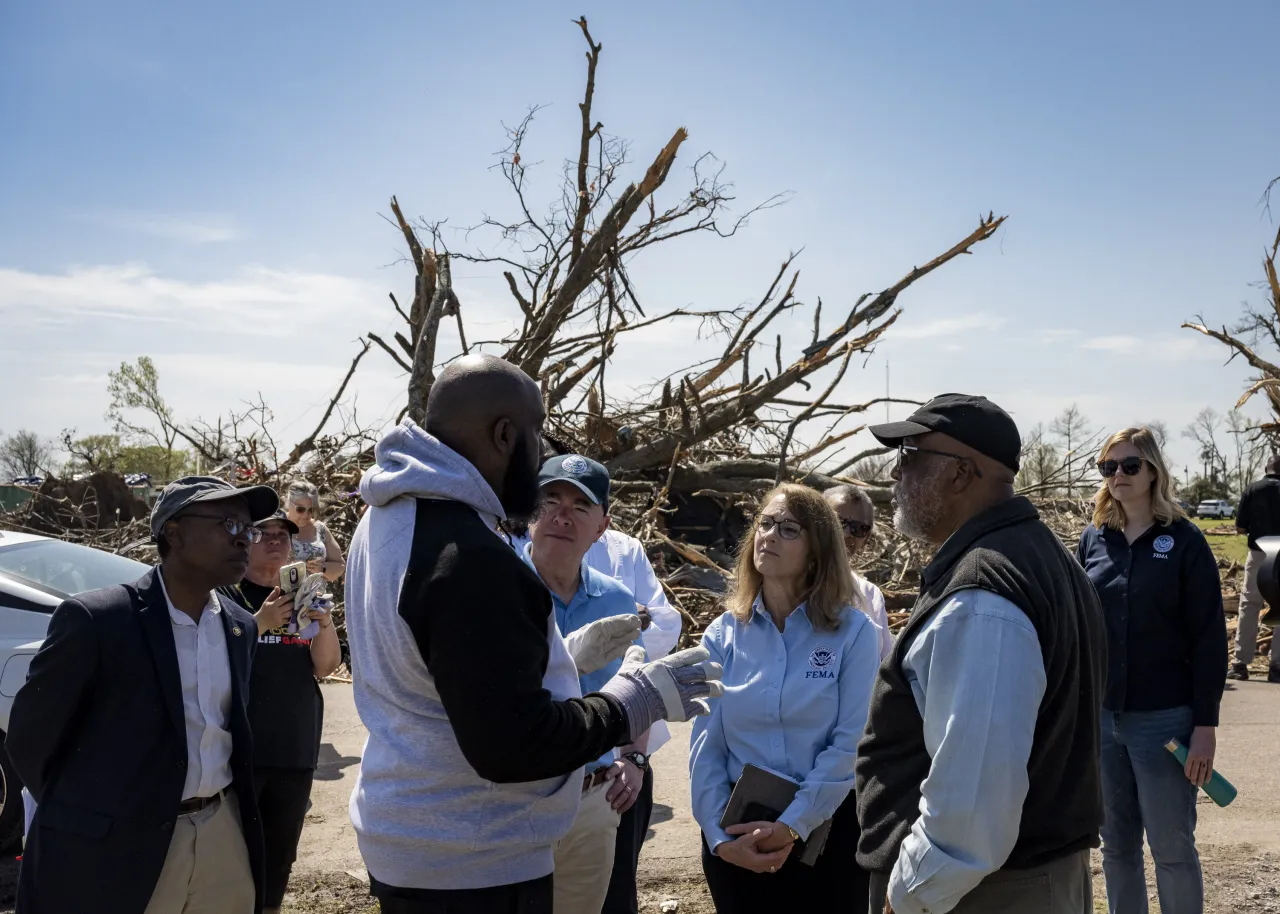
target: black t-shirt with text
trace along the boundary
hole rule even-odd
[[[314,675],[310,649],[311,641],[289,633],[282,627],[260,634],[251,672],[248,713],[254,742],[254,764],[258,767],[313,769],[317,766],[323,719],[323,699]],[[273,588],[244,579],[238,586],[240,602],[253,612],[257,612]]]

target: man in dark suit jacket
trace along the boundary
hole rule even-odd
[[[150,523],[161,557],[160,566],[135,583],[82,594],[61,604],[52,615],[48,634],[13,705],[5,749],[37,804],[19,875],[17,911],[23,914],[213,914],[249,914],[262,908],[262,832],[253,798],[252,745],[246,709],[250,667],[258,633],[254,617],[215,589],[241,580],[247,568],[250,542],[261,534],[250,522],[272,515],[279,499],[270,487],[237,488],[212,477],[187,477],[168,485],[155,505]]]

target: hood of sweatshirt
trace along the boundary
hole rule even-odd
[[[375,450],[375,464],[364,472],[359,488],[362,499],[372,507],[384,506],[401,497],[430,498],[463,502],[493,522],[505,518],[505,512],[498,497],[488,483],[469,461],[406,418],[377,443]]]

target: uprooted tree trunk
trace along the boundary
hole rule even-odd
[[[855,356],[869,352],[900,316],[899,298],[909,286],[996,234],[1005,217],[981,216],[976,227],[946,250],[909,271],[886,289],[858,297],[831,322],[824,322],[821,298],[812,309],[812,334],[802,341],[785,340],[778,320],[808,306],[798,298],[794,253],[785,258],[756,303],[729,308],[646,310],[631,279],[647,248],[703,232],[730,238],[753,215],[783,201],[775,195],[736,218],[726,217],[733,187],[722,179],[724,166],[707,152],[692,162],[692,187],[662,203],[690,134],[681,126],[655,154],[639,178],[625,183],[629,146],[605,134],[592,109],[602,45],[593,40],[584,19],[577,22],[587,42],[587,70],[576,149],[565,163],[560,197],[539,217],[529,197],[529,166],[521,156],[537,107],[509,132],[498,166],[514,197],[511,218],[487,217],[464,234],[469,246],[493,238],[494,249],[449,250],[443,241],[443,222],[409,221],[394,196],[390,208],[415,270],[413,300],[407,311],[390,297],[405,326],[391,341],[367,334],[409,376],[405,413],[420,422],[436,369],[448,360],[439,351],[441,321],[452,317],[459,333],[456,354],[495,349],[540,382],[548,411],[546,437],[558,450],[584,453],[605,462],[615,480],[614,520],[677,563],[686,563],[714,576],[723,573],[730,549],[754,502],[779,481],[796,480],[822,488],[852,480],[842,472],[887,450],[879,447],[846,456],[842,450],[864,426],[857,420],[883,398],[831,403]],[[617,391],[605,384],[610,360],[626,354],[627,335],[655,323],[688,321],[691,333],[724,340],[716,355],[658,381],[649,392]],[[464,309],[450,282],[450,264],[460,261],[490,267],[504,276],[516,319],[510,334],[479,341],[466,333]],[[887,505],[889,488],[882,482],[867,485],[874,502]],[[900,542],[890,554],[895,562],[916,554]],[[673,599],[690,593],[669,580]]]

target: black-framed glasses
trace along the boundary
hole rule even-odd
[[[1119,460],[1111,459],[1100,461],[1097,465],[1097,469],[1104,478],[1112,478],[1120,471],[1126,476],[1134,476],[1139,473],[1145,458],[1134,456],[1130,456]]]
[[[976,477],[982,478],[982,473],[976,463],[970,458],[957,454],[924,448],[913,445],[899,444],[898,449],[898,467],[904,467],[908,466],[912,457],[917,454],[926,454],[940,456],[970,464]]]
[[[841,518],[840,524],[845,533],[852,537],[860,539],[867,537],[872,532],[873,526],[872,524]]]
[[[230,536],[234,537],[244,533],[251,544],[259,543],[263,535],[263,531],[250,523],[233,518],[218,515],[198,514],[188,514],[179,519],[206,519],[220,521],[224,529]]]
[[[796,540],[805,528],[799,523],[791,520],[781,519],[765,514],[759,514],[756,520],[758,531],[767,534],[776,528],[780,537],[787,540]]]

